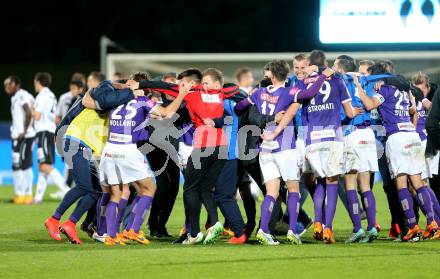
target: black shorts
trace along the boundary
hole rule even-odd
[[[12,141],[12,149],[13,147],[12,159],[13,167],[12,165],[13,170],[24,170],[29,168],[32,167],[33,163],[33,153],[32,155],[34,138],[23,138],[21,139]]]
[[[38,132],[36,136],[37,138],[37,144],[38,148],[37,151],[37,159],[39,164],[53,164],[55,161],[55,138],[54,133],[53,133],[46,131],[41,131],[43,132]]]

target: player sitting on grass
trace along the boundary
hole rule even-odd
[[[260,156],[259,158],[260,166],[267,192],[261,207],[261,226],[257,234],[257,238],[260,243],[266,245],[277,245],[280,243],[275,240],[269,231],[269,224],[271,217],[273,205],[278,197],[280,188],[280,177],[284,180],[287,186],[289,192],[287,202],[290,229],[287,234],[288,241],[294,244],[302,244],[296,228],[300,200],[299,189],[299,185],[300,171],[298,165],[298,155],[295,148],[295,134],[292,119],[298,109],[299,105],[296,101],[306,98],[311,98],[316,95],[325,78],[325,75],[318,76],[315,85],[303,91],[296,87],[285,87],[285,81],[290,70],[286,61],[278,60],[274,60],[265,67],[269,69],[272,83],[269,87],[260,88],[247,99],[237,104],[236,109],[238,112],[251,104],[257,106],[261,114],[268,115],[272,115],[285,110],[293,103],[294,109],[290,118],[281,129],[266,131],[263,137],[264,141],[260,144]],[[327,74],[332,73],[329,69]]]
[[[102,153],[100,168],[100,177],[101,181],[110,187],[110,199],[106,209],[106,223],[108,236],[105,240],[106,245],[124,244],[123,236],[119,234],[118,205],[121,195],[121,188],[129,183],[134,183],[139,198],[133,211],[134,216],[133,223],[129,224],[123,234],[125,238],[144,244],[149,244],[140,228],[144,221],[147,213],[151,206],[156,187],[152,178],[153,174],[150,169],[143,154],[137,148],[136,143],[141,140],[146,140],[147,135],[145,129],[150,115],[153,114],[163,117],[169,116],[169,114],[177,111],[183,99],[189,91],[191,84],[181,84],[178,97],[166,108],[157,105],[150,99],[144,96],[140,96],[123,105],[113,109],[110,113],[110,123],[109,134],[107,142]]]

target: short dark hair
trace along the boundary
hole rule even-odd
[[[243,67],[238,69],[237,69],[235,73],[235,77],[238,82],[240,82],[243,76],[244,75],[251,72],[251,69],[247,67]]]
[[[70,85],[73,85],[78,87],[79,88],[84,88],[84,83],[80,80],[72,80],[70,83]]]
[[[90,76],[94,79],[100,82],[104,81],[105,79],[105,75],[102,73],[98,71],[94,71],[89,74],[89,76]]]
[[[290,71],[290,68],[288,64],[285,60],[274,60],[265,65],[265,69],[270,71],[272,73],[273,77],[277,79],[279,81],[285,81]]]
[[[52,81],[52,77],[50,73],[46,72],[37,72],[34,79],[40,83],[43,87],[49,87],[51,85]]]
[[[321,66],[325,66],[326,62],[326,56],[324,52],[320,50],[312,50],[309,56],[310,64],[312,65]]]
[[[8,79],[16,85],[21,85],[21,80],[18,76],[12,75],[10,76],[9,76],[5,79]]]
[[[79,72],[74,72],[76,73],[72,74],[71,81],[79,80],[80,81],[81,81],[84,85],[86,81],[85,76],[84,74]]]
[[[356,70],[356,66],[354,62],[354,60],[350,60],[337,58],[337,62],[339,67],[345,72],[354,72]]]
[[[368,73],[372,75],[378,75],[387,73],[387,70],[385,64],[380,62],[376,62],[376,63],[368,68]]]
[[[394,73],[394,63],[390,60],[380,60],[376,62],[379,63],[383,65],[388,73]]]
[[[203,77],[202,73],[199,69],[195,68],[189,68],[181,73],[177,76],[177,80],[180,80],[184,78],[188,78],[198,83],[201,83]]]
[[[219,83],[223,85],[224,83],[224,78],[223,74],[220,70],[213,68],[209,68],[203,71],[203,77],[206,76],[210,76],[214,81],[218,81]]]
[[[132,79],[138,82],[142,80],[150,80],[151,78],[150,74],[147,72],[139,72],[141,71],[133,73],[130,77],[130,79]]]
[[[338,61],[344,60],[340,65],[344,70],[346,72],[352,72],[356,71],[356,62],[354,58],[348,55],[341,55],[336,58]]]

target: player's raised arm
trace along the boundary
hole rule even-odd
[[[368,96],[367,94],[362,87],[357,76],[356,75],[352,75],[353,81],[358,90],[359,96],[363,104],[368,111],[372,110],[380,106],[381,103],[379,99],[373,96]]]
[[[96,105],[95,101],[90,95],[90,91],[92,90],[88,90],[85,94],[82,100],[82,103],[84,107],[92,109],[96,109]]]
[[[166,117],[173,113],[175,113],[179,108],[183,100],[188,93],[190,93],[191,85],[191,83],[181,83],[180,85],[179,92],[178,96],[166,107],[158,106],[152,113],[159,116]]]
[[[316,80],[309,88],[302,90],[301,90],[295,87],[292,88],[292,92],[294,95],[294,100],[297,101],[307,99],[311,99],[316,96],[325,80],[327,78],[334,74],[334,72],[331,68],[327,68],[321,73],[323,74],[316,77],[313,77],[317,79]],[[308,74],[314,71],[317,66],[311,66],[307,67],[307,72]]]
[[[133,90],[142,89],[149,89],[162,93],[175,97],[177,97],[179,93],[179,86],[176,84],[166,82],[162,81],[142,80],[138,82],[134,80],[129,80],[125,83],[129,86],[129,88]]]

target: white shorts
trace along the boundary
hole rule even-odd
[[[285,150],[271,153],[261,152],[259,156],[259,161],[261,170],[263,177],[264,183],[271,180],[281,177],[283,181],[294,180],[299,180],[300,176],[300,171],[298,163],[298,157],[296,149]]]
[[[325,142],[321,142],[312,144],[306,146],[306,155],[304,163],[304,168],[305,172],[312,173],[317,177],[330,177],[343,174],[345,165],[344,160],[344,150],[343,152],[344,145],[342,142],[330,141]]]
[[[376,141],[374,133],[370,128],[365,128],[361,129],[357,129],[347,136],[344,137],[344,151],[345,169],[345,173],[355,170],[360,173],[369,171],[370,172],[374,172],[378,171],[378,161],[377,154]]]
[[[127,184],[128,183],[144,179],[148,177],[153,177],[154,175],[149,166],[144,155],[138,150],[136,144],[114,144],[106,142],[102,152],[100,164],[100,177],[101,183],[109,185]]]
[[[422,172],[422,179],[426,179],[434,177],[432,176],[438,174],[439,165],[440,155],[439,151],[437,151],[435,156],[425,157],[425,167],[423,171]],[[426,148],[427,140],[423,140],[425,141],[422,141],[422,147],[425,152]]]
[[[395,178],[397,175],[402,174],[412,175],[421,174],[425,167],[425,161],[424,150],[419,135],[415,132],[398,132],[388,137],[386,144],[386,154],[390,172],[392,178]]]
[[[298,156],[298,163],[300,167],[300,169],[302,169],[304,164],[305,156],[305,152],[306,148],[305,147],[305,143],[303,139],[299,138],[297,138],[296,143],[296,148]]]
[[[179,148],[178,153],[179,165],[182,166],[186,165],[189,157],[191,154],[193,150],[193,146],[187,145],[183,142],[179,142]]]

